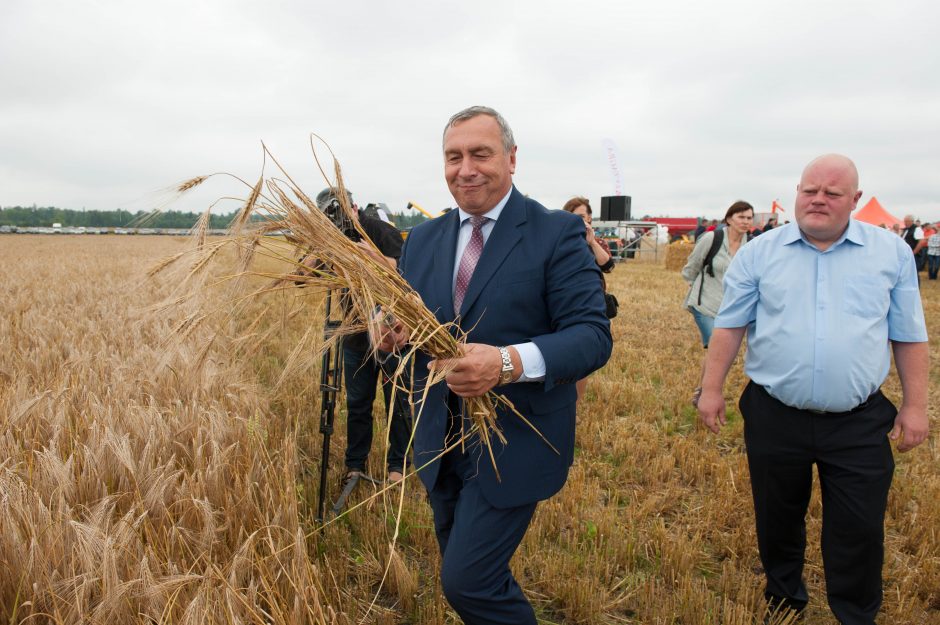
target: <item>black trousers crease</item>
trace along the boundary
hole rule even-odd
[[[823,514],[821,543],[828,601],[835,616],[845,625],[873,624],[882,602],[882,576],[885,510],[895,464],[887,436],[898,410],[878,391],[863,407],[851,412],[821,414],[789,407],[769,395],[761,385],[750,382],[743,393],[739,405],[745,424],[745,440],[755,511],[758,546],[767,581],[765,596],[771,603],[802,611],[809,599],[802,576],[806,541],[805,517],[812,490],[812,465],[816,464],[821,488]]]

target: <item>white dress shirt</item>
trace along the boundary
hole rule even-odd
[[[544,380],[546,373],[546,365],[542,353],[534,343],[526,342],[512,345],[518,352],[522,365],[521,376],[514,382],[528,382]],[[460,223],[452,281],[452,291],[455,290],[457,274],[462,256],[472,234],[472,226],[469,222],[471,214],[458,207]],[[484,248],[499,216],[507,204],[513,189],[511,186],[509,193],[489,211],[481,216],[488,217],[481,229],[484,242]]]

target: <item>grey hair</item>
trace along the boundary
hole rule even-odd
[[[447,130],[459,123],[481,115],[486,115],[494,118],[500,128],[501,140],[504,148],[507,153],[515,146],[515,143],[512,131],[505,119],[495,110],[489,107],[481,106],[472,106],[452,115],[445,126],[444,133],[446,135]]]

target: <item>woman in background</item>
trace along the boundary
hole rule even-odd
[[[588,247],[602,273],[601,279],[603,288],[606,294],[606,282],[602,274],[611,272],[615,265],[609,246],[605,240],[597,237],[592,226],[592,211],[588,198],[577,196],[565,203],[563,209],[581,217],[585,224],[585,232]],[[578,401],[584,395],[588,378],[583,378],[576,383]]]
[[[696,243],[682,272],[682,277],[691,284],[684,304],[691,313],[700,332],[704,348],[707,349],[714,326],[714,321],[720,307],[723,295],[723,276],[733,257],[748,238],[753,222],[754,211],[751,204],[738,200],[727,209],[723,222],[726,227],[704,233]],[[696,405],[702,389],[698,385],[693,394],[692,403]],[[716,242],[716,236],[721,239]]]

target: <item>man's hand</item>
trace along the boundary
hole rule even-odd
[[[704,425],[714,433],[717,434],[722,426],[726,423],[725,402],[721,392],[709,389],[703,389],[697,404],[699,415]]]
[[[901,452],[909,451],[926,440],[929,429],[929,422],[927,414],[928,395],[927,391],[929,363],[928,346],[927,342],[906,342],[892,341],[896,367],[901,382],[903,397],[894,427],[889,434],[890,439],[897,442],[897,449]]]
[[[700,417],[705,426],[717,434],[726,421],[724,399],[722,395],[725,380],[739,348],[747,327],[737,328],[715,328],[711,338],[707,352],[701,386],[703,390],[697,404]]]
[[[901,452],[907,452],[925,441],[929,432],[929,419],[925,409],[915,409],[906,407],[902,404],[894,422],[894,426],[889,435],[890,440],[897,442],[897,449]]]
[[[409,342],[410,334],[404,324],[393,315],[380,310],[376,314],[369,329],[371,342],[381,351],[390,352],[398,351]]]
[[[372,245],[364,240],[356,242],[357,247],[378,264],[384,264],[394,270],[397,266],[397,262],[394,258],[387,257],[382,254]]]
[[[502,370],[502,360],[498,348],[491,345],[472,343],[462,346],[462,356],[453,359],[441,360],[436,360],[429,363],[429,368],[452,368],[445,379],[449,389],[459,396],[465,398],[482,396],[498,384],[500,374]],[[513,353],[513,361],[517,360],[518,356]],[[515,348],[510,348],[511,352],[515,352]]]
[[[299,277],[308,277],[314,274],[313,272],[320,269],[322,264],[317,258],[308,254],[298,260],[298,266],[288,275]],[[274,280],[271,286],[277,286],[284,282],[289,281],[288,276]],[[294,285],[303,287],[306,283],[306,280],[294,280]]]

